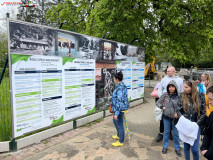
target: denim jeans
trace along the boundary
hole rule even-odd
[[[113,122],[117,131],[117,135],[119,138],[119,142],[122,143],[124,142],[124,137],[125,133],[124,128],[123,117],[124,113],[123,112],[120,112],[119,116],[118,114],[118,120],[115,120],[114,117],[114,113],[113,116]]]
[[[163,146],[164,148],[168,148],[169,144],[170,128],[171,124],[172,125],[173,137],[174,146],[175,150],[179,150],[179,134],[177,128],[176,129],[174,122],[173,124],[172,120],[165,118],[163,118],[164,126],[163,141]]]
[[[184,143],[184,150],[185,160],[190,160],[190,149],[191,147],[193,158],[193,160],[199,160],[199,147],[200,133],[200,126],[199,128],[197,138],[195,141],[193,146],[189,146],[191,145],[187,143]]]

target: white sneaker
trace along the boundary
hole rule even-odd
[[[183,143],[180,139],[179,143],[181,148],[184,148],[184,141]]]

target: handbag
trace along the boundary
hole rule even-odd
[[[113,113],[112,109],[111,111],[111,106],[110,104],[109,111],[111,113]]]
[[[155,109],[155,113],[154,111],[155,115],[156,121],[160,121],[162,118],[162,116],[163,110],[156,106]]]
[[[158,95],[158,89],[154,90],[153,91],[151,94],[152,97],[155,98],[159,98]]]
[[[156,104],[154,113],[155,115],[156,121],[160,121],[162,119],[163,109],[160,109]],[[166,93],[163,101],[162,104],[164,103],[165,106],[165,99],[167,94]]]

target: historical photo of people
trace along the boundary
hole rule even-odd
[[[9,23],[10,29],[10,52],[13,54],[21,54],[40,55],[55,55],[55,31],[47,28],[36,26],[23,24],[19,23],[11,22]]]
[[[99,55],[99,39],[97,38],[86,36],[82,36],[81,34],[79,41],[79,52],[82,58],[87,59],[98,59]]]

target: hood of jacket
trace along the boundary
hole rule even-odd
[[[175,87],[176,91],[177,95],[178,94],[178,90],[177,83],[173,80],[172,80],[168,83],[167,88],[167,93],[169,94],[170,93],[169,90],[169,86],[172,85]]]

